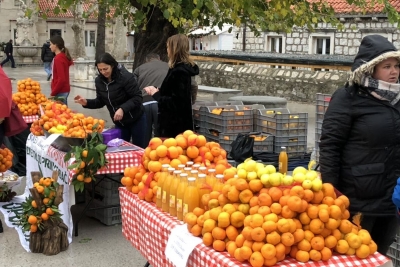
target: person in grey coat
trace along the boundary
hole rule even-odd
[[[134,73],[133,73],[136,78],[139,88],[142,92],[143,100],[143,104],[146,115],[147,121],[147,125],[145,135],[145,140],[146,144],[148,144],[153,135],[152,134],[154,130],[154,136],[157,136],[157,128],[158,108],[158,104],[153,97],[147,94],[143,88],[152,85],[160,87],[168,71],[169,67],[167,62],[161,61],[159,55],[154,53],[151,53],[146,56],[146,62],[135,69]]]

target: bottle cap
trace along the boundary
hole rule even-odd
[[[181,174],[183,172],[179,170],[174,170],[174,174]]]
[[[190,167],[186,167],[185,166],[184,171],[189,171],[193,169]]]
[[[198,168],[202,165],[198,164],[194,164],[192,167],[197,169]]]
[[[196,170],[191,170],[192,175],[193,174],[197,174],[199,172]]]
[[[198,174],[198,177],[201,178],[205,178],[206,176],[206,174]]]
[[[220,174],[218,174],[217,173],[216,178],[220,179],[224,179],[224,175]]]
[[[171,166],[168,164],[164,164],[163,163],[162,168],[169,168]]]
[[[189,177],[188,180],[190,182],[195,182],[196,180],[197,179],[193,177]]]
[[[284,146],[282,146],[281,149],[286,149],[286,147]]]
[[[179,164],[178,167],[179,168],[183,169],[184,167],[185,169],[185,165],[183,164]]]
[[[170,168],[169,166],[168,171],[175,171],[175,168],[171,167]]]
[[[189,162],[186,162],[186,165],[189,167],[193,165],[195,163],[191,161],[187,161]]]
[[[200,172],[201,171],[203,171],[207,170],[207,168],[203,166],[199,167]]]
[[[211,173],[209,172],[213,173],[217,170],[214,169],[209,169],[208,172]]]
[[[181,173],[180,176],[183,177],[188,176],[188,174],[186,173]]]

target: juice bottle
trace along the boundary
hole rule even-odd
[[[188,175],[185,173],[181,173],[180,176],[180,182],[177,191],[176,198],[176,202],[177,218],[182,221],[183,221],[183,198],[187,187],[188,181],[187,182]]]
[[[169,202],[169,212],[171,216],[175,216],[176,218],[176,198],[177,190],[179,185],[180,179],[180,174],[183,172],[175,169],[174,174],[170,187]]]
[[[173,173],[175,169],[175,168],[170,167],[169,169],[168,167],[168,174],[165,179],[163,184],[162,197],[162,210],[165,212],[169,212],[169,191],[170,187],[173,177]]]
[[[186,166],[192,168],[192,167],[194,164],[195,163],[191,161],[187,161],[189,162],[186,162]]]
[[[218,174],[217,176],[216,174],[216,181],[213,187],[213,191],[223,192],[222,191],[222,189],[224,185],[224,176],[222,174]]]
[[[202,199],[203,195],[208,194],[212,191],[210,189],[206,182],[206,174],[198,174],[197,185],[197,186],[199,193],[199,202],[202,208],[204,209],[201,199]]]
[[[157,196],[156,205],[158,208],[162,208],[162,190],[163,184],[165,179],[168,174],[168,168],[171,166],[168,164],[163,164],[162,167],[162,172],[158,180],[157,185]]]
[[[184,169],[184,173],[187,173],[188,175],[189,177],[192,169],[193,168],[188,167],[185,167]]]
[[[192,177],[191,177],[189,178],[188,179],[188,185],[185,192],[183,200],[183,218],[188,213],[193,211],[195,207],[199,207],[199,194],[198,189],[196,186],[196,179]]]
[[[286,147],[281,147],[281,151],[279,155],[279,172],[283,174],[286,174],[288,170],[288,155],[287,157]]]
[[[193,170],[197,170],[202,166],[199,164],[194,164],[192,167]]]
[[[198,170],[200,175],[200,173],[207,174],[207,168],[203,166],[201,166],[201,168],[200,166]]]
[[[183,171],[184,170],[185,166],[184,164],[179,164],[177,170]]]
[[[215,173],[215,169],[210,169],[209,168],[208,173],[206,177],[206,182],[212,189],[216,181]]]

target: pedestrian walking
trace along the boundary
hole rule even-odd
[[[61,97],[63,103],[67,105],[67,99],[69,95],[70,91],[70,81],[69,68],[73,63],[72,58],[68,50],[65,46],[63,38],[61,36],[55,35],[50,38],[50,50],[56,54],[53,60],[52,69],[51,95],[55,97]]]
[[[11,68],[16,68],[15,63],[13,56],[13,41],[11,38],[8,43],[7,43],[4,51],[6,55],[6,59],[1,62],[0,65],[2,68],[3,66],[3,65],[9,61],[11,61]]]
[[[134,73],[133,73],[138,83],[139,88],[142,92],[144,109],[146,114],[147,124],[145,136],[145,143],[148,144],[154,133],[154,136],[158,136],[157,129],[158,107],[158,102],[143,89],[146,87],[152,85],[160,87],[168,71],[169,67],[167,62],[161,61],[159,55],[155,53],[151,53],[146,56],[146,62],[135,69]]]
[[[47,74],[47,80],[48,82],[51,78],[52,74],[52,62],[55,55],[54,54],[51,50],[50,47],[50,40],[47,40],[46,43],[43,44],[41,51],[41,59],[44,64],[44,69]]]

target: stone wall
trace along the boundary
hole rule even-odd
[[[393,42],[396,47],[400,49],[400,30],[396,25],[390,24],[386,18],[367,17],[363,18],[347,18],[341,20],[344,26],[344,30],[340,31],[325,23],[320,23],[313,33],[301,27],[294,27],[292,33],[286,33],[262,32],[258,37],[247,28],[246,31],[246,51],[259,51],[271,52],[271,38],[279,36],[282,37],[282,53],[305,54],[315,54],[316,38],[330,38],[331,44],[331,48],[328,54],[343,55],[356,55],[361,41],[364,36],[372,34],[379,34],[385,36],[388,40]],[[234,38],[233,50],[242,50],[243,46],[243,28],[233,28],[234,37],[237,33],[239,38]]]
[[[200,75],[195,77],[197,82],[202,85],[243,90],[243,95],[263,95],[283,97],[288,100],[306,102],[314,102],[316,93],[332,94],[337,89],[345,84],[348,77],[348,72],[344,72],[334,71],[330,72],[286,69],[278,69],[252,65],[235,65],[223,64],[215,62],[197,62],[200,69]]]

